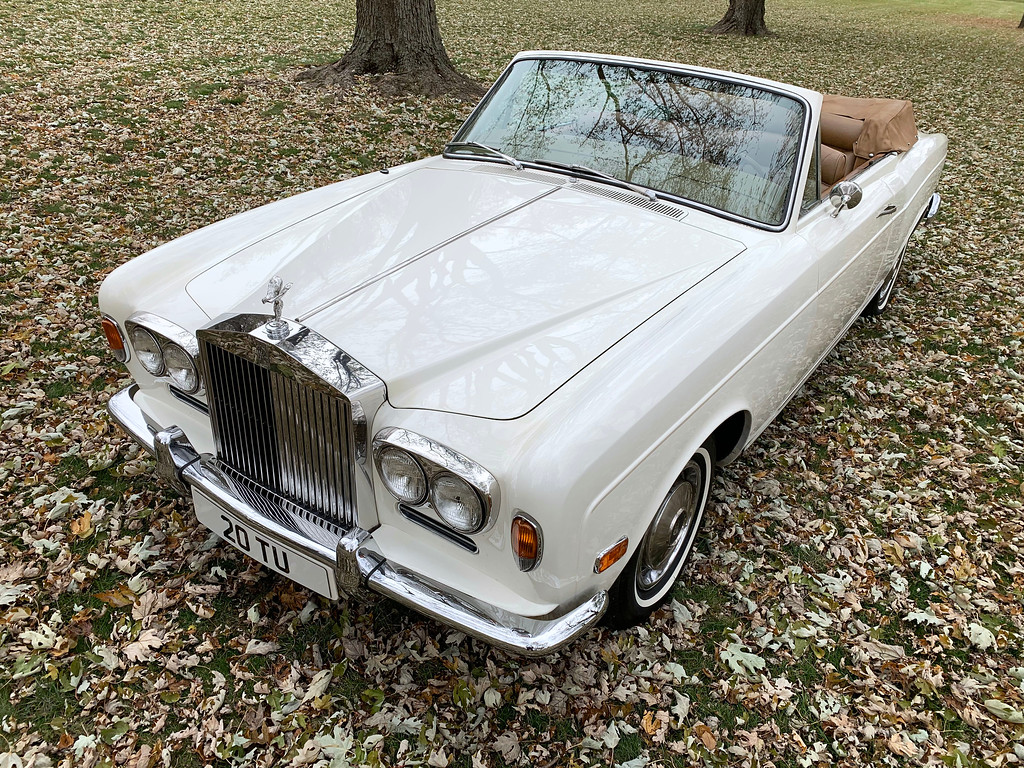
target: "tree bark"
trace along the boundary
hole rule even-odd
[[[435,0],[356,0],[356,28],[352,45],[342,58],[328,64],[311,67],[299,73],[297,79],[319,84],[348,87],[358,75],[374,75],[378,87],[383,91],[397,95],[411,93],[430,96],[451,95],[468,99],[480,98],[484,90],[479,84],[458,71],[450,61],[442,40],[437,19]]]
[[[706,31],[713,34],[733,34],[747,36],[761,36],[771,34],[765,23],[765,0],[729,0],[729,6],[723,18],[713,26],[709,27]]]

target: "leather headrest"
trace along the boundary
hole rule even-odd
[[[860,136],[864,124],[862,120],[842,116],[822,111],[821,118],[821,139],[822,143],[841,149],[852,151],[855,143]]]

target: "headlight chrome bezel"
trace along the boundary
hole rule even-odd
[[[125,322],[126,335],[136,355],[145,370],[159,380],[167,382],[171,386],[186,394],[193,395],[202,394],[204,390],[203,381],[198,360],[199,354],[198,340],[195,336],[183,328],[157,315],[147,312],[135,312]],[[188,389],[168,371],[168,352],[175,349],[182,351],[194,371],[195,385]],[[161,355],[161,366],[158,373],[143,363],[135,341],[136,331],[146,333],[154,339],[159,347]],[[179,366],[179,370],[184,370],[184,366]]]
[[[388,427],[377,433],[373,441],[373,453],[376,470],[386,490],[401,503],[432,515],[448,528],[461,535],[472,535],[487,532],[494,524],[497,510],[500,506],[500,497],[498,485],[493,475],[476,462],[432,439],[402,428]],[[451,474],[466,484],[476,496],[481,506],[481,519],[479,525],[469,530],[452,525],[435,506],[433,499],[436,478]],[[425,473],[427,480],[427,495],[417,504],[411,504],[393,493],[384,480],[380,457],[387,448],[397,448],[412,456]]]

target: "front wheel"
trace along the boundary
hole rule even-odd
[[[709,439],[690,459],[664,499],[631,558],[610,591],[610,606],[604,622],[614,628],[623,628],[643,622],[667,597],[683,566],[691,554],[707,505],[714,463],[714,444]]]

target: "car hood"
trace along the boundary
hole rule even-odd
[[[643,206],[644,200],[598,184],[572,183],[562,177],[467,161],[439,161],[384,183],[343,204],[315,214],[229,256],[188,282],[187,292],[211,318],[225,312],[267,312],[261,301],[270,278],[278,274],[293,285],[285,297],[284,316],[301,321],[338,345],[385,381],[390,402],[396,407],[436,409],[495,419],[512,419],[526,413],[610,347],[744,249],[743,244]]]

